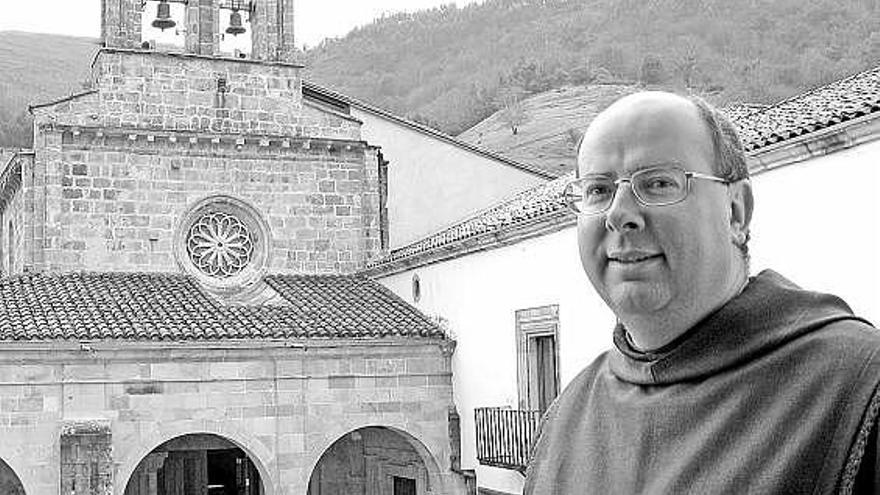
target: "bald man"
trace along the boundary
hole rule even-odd
[[[724,116],[703,101],[660,92],[644,92],[619,99],[591,123],[579,148],[577,176],[565,193],[577,215],[580,259],[591,284],[620,321],[613,332],[614,346],[581,372],[548,410],[527,476],[524,494],[791,494],[878,493],[876,416],[880,405],[880,334],[837,297],[806,291],[771,270],[749,277],[748,240],[753,201],[744,154],[734,128]]]

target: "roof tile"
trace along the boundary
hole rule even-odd
[[[223,306],[211,299],[190,276],[175,274],[153,273],[50,273],[46,274],[26,274],[0,279],[0,340],[91,340],[110,339],[133,340],[183,340],[337,338],[373,339],[388,337],[445,338],[443,331],[420,312],[377,283],[361,276],[325,275],[270,275],[265,281],[291,304],[283,306]]]

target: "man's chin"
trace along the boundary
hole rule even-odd
[[[642,281],[632,282],[618,282],[609,292],[610,301],[620,314],[642,314],[655,312],[664,308],[671,298],[670,292],[667,285],[654,282],[646,282]]]

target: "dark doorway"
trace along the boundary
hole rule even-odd
[[[538,408],[541,412],[546,411],[558,394],[558,387],[556,379],[556,370],[555,339],[553,335],[535,337],[534,341],[535,347],[538,402]]]
[[[394,476],[393,481],[393,495],[416,495],[416,480],[411,478],[402,477]]]
[[[228,441],[216,435],[198,434],[179,437],[160,445],[143,459],[129,481],[124,495],[261,495],[261,482],[257,468],[244,451]]]
[[[7,495],[25,495],[25,492],[18,477],[6,463],[0,460],[0,494]]]

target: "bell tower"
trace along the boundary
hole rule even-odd
[[[102,41],[107,48],[143,48],[142,21],[147,2],[159,2],[158,16],[152,25],[163,29],[176,27],[185,37],[184,49],[186,53],[208,56],[220,56],[220,42],[223,35],[220,28],[220,15],[230,14],[230,25],[235,26],[235,35],[251,36],[251,58],[259,60],[294,63],[297,52],[294,33],[294,0],[102,0]],[[184,19],[171,17],[170,4],[183,4]],[[242,27],[243,15],[250,21],[250,33]]]

